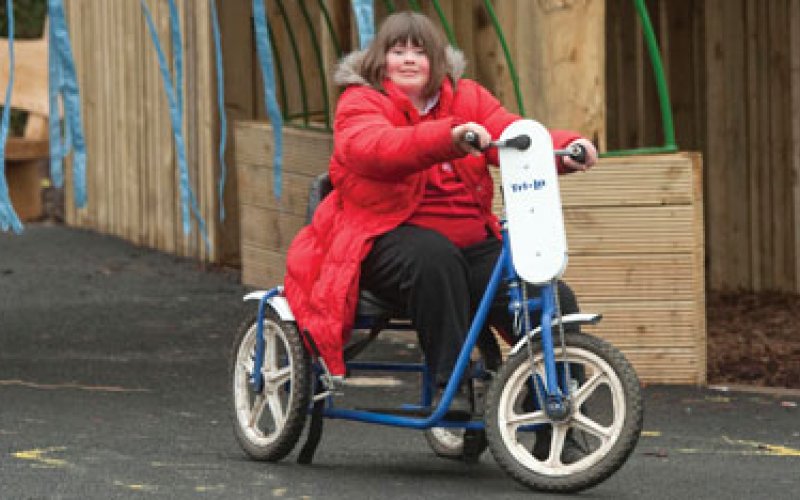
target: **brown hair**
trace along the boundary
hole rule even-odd
[[[423,91],[423,97],[428,98],[434,95],[438,90],[443,79],[447,75],[446,50],[447,45],[441,33],[427,17],[418,13],[406,11],[390,15],[383,21],[375,37],[367,49],[361,64],[359,73],[373,86],[377,88],[382,88],[382,82],[385,77],[385,56],[389,49],[398,43],[404,43],[410,40],[414,45],[422,48],[429,60],[430,66],[430,72],[429,79]]]

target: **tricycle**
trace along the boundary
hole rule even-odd
[[[370,333],[345,350],[348,373],[364,370],[420,373],[420,401],[389,408],[367,409],[337,407],[336,399],[346,387],[343,377],[332,376],[317,352],[312,335],[299,329],[281,286],[247,294],[244,299],[258,301],[258,311],[243,326],[235,339],[230,369],[234,431],[241,448],[254,460],[275,461],[283,459],[297,446],[307,419],[311,417],[307,440],[300,452],[299,463],[310,463],[321,435],[323,418],[340,419],[422,430],[435,454],[475,463],[487,446],[499,466],[515,480],[537,491],[574,492],[597,485],[618,470],[632,453],[642,430],[643,406],[639,379],[622,353],[607,342],[582,332],[580,326],[600,322],[600,314],[582,313],[561,298],[559,280],[566,267],[568,254],[554,157],[568,155],[580,162],[585,152],[578,147],[554,152],[548,131],[533,120],[519,120],[511,124],[492,146],[498,147],[505,211],[502,234],[503,248],[474,317],[454,369],[439,401],[433,401],[434,388],[425,363],[359,362],[354,358],[381,330],[414,329],[401,310],[362,291],[354,327]],[[509,297],[508,313],[513,317],[514,345],[499,366],[474,354],[490,308],[503,281]],[[474,411],[467,416],[448,411],[462,378],[468,379]],[[311,209],[331,188],[325,175],[316,180]]]

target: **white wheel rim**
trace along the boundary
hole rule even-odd
[[[293,366],[288,341],[283,330],[273,321],[264,319],[265,354],[261,372],[264,380],[264,387],[261,394],[255,396],[249,379],[253,369],[255,353],[257,326],[254,322],[243,338],[236,355],[233,383],[234,399],[238,424],[248,441],[258,446],[269,445],[279,436],[286,423],[286,414],[294,394]],[[288,382],[290,390],[285,390]]]
[[[501,437],[506,448],[520,464],[533,472],[549,476],[564,476],[581,472],[593,466],[603,458],[619,439],[625,419],[625,399],[622,384],[615,372],[605,360],[585,349],[567,346],[567,360],[571,363],[578,363],[591,370],[592,376],[572,394],[573,415],[563,423],[552,423],[542,410],[520,414],[515,411],[514,406],[521,391],[527,391],[526,383],[529,379],[531,372],[529,363],[522,363],[509,378],[502,392],[498,406],[498,426]],[[550,455],[544,460],[539,460],[517,438],[519,426],[535,424],[552,424],[552,433]],[[560,457],[567,433],[570,428],[583,431],[593,436],[601,442],[600,446],[574,463],[563,464]],[[608,386],[612,408],[612,423],[608,426],[604,426],[576,410],[602,386]],[[544,378],[542,354],[538,353],[533,360],[538,374]],[[558,361],[562,360],[559,348]]]

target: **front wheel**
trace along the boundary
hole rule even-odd
[[[573,376],[569,381],[571,401],[569,414],[561,421],[555,422],[546,415],[540,400],[545,378],[544,361],[541,346],[534,347],[533,364],[527,349],[523,349],[506,362],[490,387],[487,399],[486,422],[489,447],[500,467],[519,482],[535,490],[557,492],[575,492],[595,485],[606,479],[622,466],[635,447],[643,425],[643,406],[639,381],[632,367],[618,350],[602,340],[579,333],[566,333],[566,362]],[[560,345],[556,349],[559,377],[563,381],[563,353]]]
[[[257,333],[257,320],[254,318],[244,323],[234,342],[231,359],[230,372],[232,383],[232,407],[235,435],[243,450],[252,458],[257,460],[274,461],[280,460],[290,453],[300,437],[306,417],[311,393],[310,361],[296,326],[292,323],[282,321],[270,307],[266,309],[263,322],[264,359],[260,374],[263,380],[263,387],[260,393],[256,393],[250,380],[253,375]]]

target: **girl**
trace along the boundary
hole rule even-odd
[[[482,153],[463,140],[469,130],[477,135],[482,150],[519,116],[506,111],[493,96],[476,82],[461,78],[465,64],[462,54],[450,47],[430,20],[419,13],[402,12],[387,17],[367,50],[350,54],[342,61],[336,75],[337,83],[346,87],[339,100],[334,123],[334,150],[328,170],[334,189],[320,204],[310,225],[304,228],[292,243],[287,256],[286,295],[300,327],[311,333],[330,371],[336,376],[346,373],[341,351],[352,326],[360,287],[405,309],[415,326],[429,369],[441,385],[447,381],[467,332],[471,316],[485,288],[501,248],[498,220],[492,212],[493,183],[487,165],[497,163],[496,148]],[[588,150],[584,165],[567,158],[557,162],[560,173],[586,169],[595,164],[598,155],[592,144],[571,131],[551,131],[555,149],[577,142]],[[509,331],[507,308],[501,303],[490,320],[502,330]],[[485,356],[500,357],[494,338],[487,334],[480,339]],[[465,397],[453,401],[454,411],[466,404]],[[561,295],[574,298],[564,284]]]

